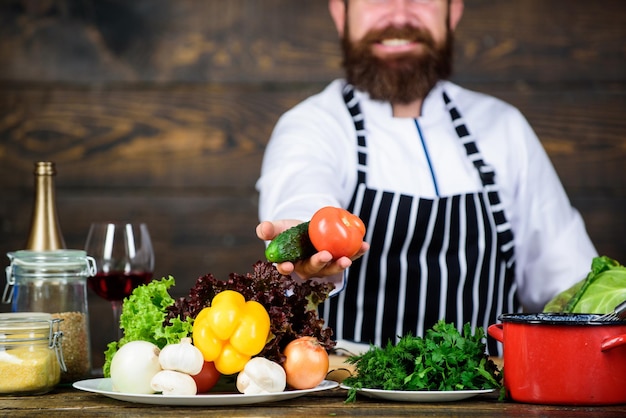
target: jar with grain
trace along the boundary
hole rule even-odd
[[[62,320],[45,313],[5,313],[0,315],[0,395],[35,395],[49,392],[60,380],[61,373],[65,368],[62,349],[62,333],[59,328]]]
[[[51,314],[52,318],[61,319],[60,330],[63,334],[62,345],[67,370],[61,373],[61,382],[71,382],[91,376],[91,361],[87,293],[87,278],[95,273],[95,261],[82,250],[64,250],[38,251],[22,250],[7,254],[12,263],[6,268],[7,282],[3,296],[3,303],[12,303],[12,312],[42,312]]]

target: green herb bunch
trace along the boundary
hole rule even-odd
[[[372,346],[364,354],[348,357],[347,362],[356,366],[356,374],[344,380],[344,384],[350,387],[346,402],[354,402],[358,390],[363,388],[374,389],[411,391],[441,391],[491,389],[501,389],[502,376],[494,362],[487,357],[483,329],[478,327],[473,335],[470,323],[464,324],[462,335],[453,325],[441,320],[428,330],[423,338],[406,335],[394,346],[390,341],[385,348]]]

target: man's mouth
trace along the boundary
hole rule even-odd
[[[413,42],[407,39],[394,38],[392,39],[383,39],[380,43],[385,46],[389,46],[393,47],[398,46],[403,46],[408,45],[412,43]]]
[[[420,43],[412,39],[400,37],[391,37],[382,39],[372,45],[374,54],[382,58],[383,57],[387,56],[391,57],[400,54],[413,54],[420,50]]]

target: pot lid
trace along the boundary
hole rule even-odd
[[[578,326],[582,325],[605,326],[611,326],[615,325],[622,326],[626,325],[626,321],[603,321],[599,320],[600,314],[576,313],[512,313],[508,314],[501,314],[498,318],[501,322],[508,323],[551,325]]]

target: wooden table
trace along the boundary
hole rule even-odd
[[[77,416],[84,417],[92,416],[111,417],[153,417],[169,416],[182,417],[209,416],[232,417],[273,417],[302,416],[306,418],[318,417],[361,416],[386,417],[391,416],[424,416],[433,417],[456,416],[489,417],[526,417],[530,416],[553,417],[626,417],[626,405],[598,407],[582,407],[535,405],[498,401],[498,394],[485,395],[462,401],[439,403],[418,403],[382,402],[359,396],[355,403],[348,404],[344,403],[347,391],[339,388],[315,393],[295,399],[269,403],[244,406],[212,407],[173,407],[138,404],[115,400],[101,395],[80,391],[66,385],[58,387],[49,394],[30,397],[0,397],[0,416],[20,417],[44,416],[49,418]]]

